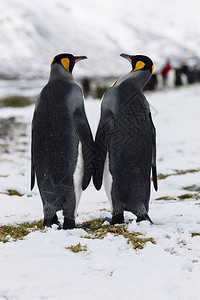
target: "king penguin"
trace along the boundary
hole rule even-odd
[[[43,88],[36,101],[32,123],[31,168],[31,190],[33,189],[36,175],[38,185],[43,205],[44,219],[43,226],[50,226],[58,223],[57,211],[62,210],[64,217],[63,229],[70,229],[75,227],[75,217],[82,190],[85,190],[89,183],[92,175],[92,167],[94,144],[93,138],[85,112],[82,91],[78,84],[74,80],[72,72],[74,66],[78,61],[88,58],[85,56],[75,56],[65,53],[55,56],[51,64],[50,78],[46,86]]]
[[[132,71],[116,80],[110,88],[104,94],[101,105],[101,114],[95,140],[95,169],[93,177],[94,185],[98,191],[102,185],[102,180],[108,198],[111,204],[112,214],[111,224],[124,223],[124,211],[129,211],[137,216],[137,222],[147,220],[153,223],[148,215],[150,195],[150,182],[151,168],[153,180],[155,190],[157,190],[156,151],[156,131],[152,119],[149,104],[141,91],[150,78],[153,72],[153,63],[149,57],[141,55],[135,55],[121,54],[121,56],[127,59],[132,64]]]

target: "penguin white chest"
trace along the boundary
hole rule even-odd
[[[111,208],[111,213],[113,209],[111,194],[112,185],[113,179],[111,174],[109,170],[109,155],[107,151],[107,154],[104,166],[103,181],[104,188],[107,196],[109,200]]]
[[[79,141],[78,149],[78,153],[77,162],[75,170],[73,177],[74,181],[75,194],[76,198],[76,204],[75,215],[76,215],[80,199],[82,192],[82,183],[84,171],[84,166],[82,150],[82,146],[80,142]]]

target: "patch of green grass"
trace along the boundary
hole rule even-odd
[[[178,245],[179,243],[180,247],[186,246],[188,244],[183,240],[178,240]]]
[[[173,175],[184,175],[190,173],[195,173],[200,171],[200,169],[194,169],[180,170],[175,169],[174,172],[175,170],[175,174]]]
[[[135,249],[143,249],[146,243],[149,242],[156,244],[155,240],[151,237],[149,238],[145,238],[143,234],[139,232],[129,232],[126,225],[113,226],[111,225],[103,225],[101,219],[97,219],[90,221],[91,225],[90,229],[89,227],[84,230],[89,234],[85,236],[82,238],[93,239],[104,239],[107,235],[109,233],[113,234],[115,237],[118,236],[122,236],[126,239],[128,244],[132,244],[134,250]],[[82,225],[87,222],[84,222]]]
[[[200,236],[200,232],[192,232],[191,234],[191,238],[192,237]]]
[[[199,200],[200,198],[200,194],[199,193],[195,193],[191,194],[192,193],[186,193],[188,194],[184,194],[177,197],[179,198],[177,199],[182,200],[190,198],[197,200]]]
[[[82,246],[80,243],[80,241],[78,244],[73,246],[74,245],[68,246],[70,247],[65,247],[65,249],[69,249],[70,250],[74,253],[83,252],[83,251],[87,251],[87,246],[85,245]]]
[[[196,200],[200,199],[200,194],[198,193],[186,193],[188,194],[184,194],[174,197],[168,196],[164,196],[154,199],[157,200],[165,200],[163,201],[177,200],[182,201],[186,199],[196,199]]]
[[[157,175],[157,179],[160,180],[166,179],[166,178],[170,176],[183,175],[190,173],[193,173],[200,172],[200,169],[195,169],[179,170],[175,169],[173,173],[167,174],[160,173]]]
[[[166,235],[167,240],[168,239],[171,239],[171,236],[170,235]]]
[[[20,196],[20,197],[24,195],[22,194],[21,194],[17,191],[16,190],[8,189],[7,191],[7,195],[12,196]]]
[[[102,223],[102,219],[98,218],[100,219],[94,219],[90,221],[89,222],[91,225],[90,227],[85,229],[88,233],[92,233],[99,229],[103,226]],[[80,224],[77,224],[78,226],[82,226],[88,224],[88,222],[89,221],[86,221]]]
[[[110,212],[110,210],[103,208],[104,209],[99,209],[100,212],[104,211],[109,212]]]
[[[31,105],[33,103],[33,99],[32,98],[18,95],[11,95],[13,96],[8,96],[0,99],[0,107],[23,107]]]
[[[23,238],[31,232],[34,231],[38,230],[42,230],[42,226],[43,222],[41,219],[40,221],[26,222],[20,224],[14,225],[6,225],[0,226],[0,242],[1,242],[5,243],[9,241],[8,235],[9,236],[15,241],[23,239]]]
[[[193,194],[184,194],[176,197],[181,200],[182,200],[190,198],[194,197],[193,196]]]
[[[194,185],[190,185],[192,186],[187,186],[182,189],[190,191],[200,192],[200,186]]]
[[[155,199],[156,200],[163,200],[167,201],[172,200],[176,200],[176,198],[175,197],[167,196],[163,196]]]
[[[172,175],[173,174],[166,174],[160,173],[157,175],[157,179],[160,180],[166,179],[168,177]]]

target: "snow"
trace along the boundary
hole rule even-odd
[[[200,270],[200,236],[192,237],[191,233],[200,231],[200,201],[191,196],[187,199],[165,200],[155,200],[164,196],[176,197],[188,193],[195,195],[196,191],[185,191],[185,187],[195,185],[199,187],[200,161],[200,135],[199,131],[200,123],[199,113],[200,109],[199,95],[200,91],[200,84],[177,89],[155,92],[146,94],[151,106],[154,122],[157,129],[158,159],[158,173],[169,174],[175,174],[175,169],[180,170],[196,169],[198,172],[181,175],[172,175],[163,180],[159,180],[159,191],[155,192],[152,187],[150,210],[149,214],[155,225],[144,222],[136,224],[134,215],[126,212],[126,220],[133,219],[128,225],[128,231],[140,231],[146,237],[154,237],[156,245],[148,242],[142,250],[134,250],[123,236],[115,236],[110,233],[102,240],[85,239],[86,232],[82,229],[60,230],[55,226],[42,232],[38,231],[32,232],[23,239],[15,242],[11,240],[7,243],[0,243],[0,299],[18,300],[37,299],[59,300],[64,299],[91,299],[99,300],[105,299],[116,300],[121,299],[180,300],[195,300],[199,299],[200,288],[199,284]],[[0,119],[15,116],[17,120],[28,125],[23,129],[13,128],[13,139],[9,145],[9,153],[2,152],[0,158],[0,226],[7,224],[13,224],[42,219],[42,205],[37,187],[30,193],[30,121],[35,107],[31,106],[26,108],[1,108],[0,113]],[[92,184],[83,192],[78,210],[77,223],[110,216],[110,205],[103,189],[97,192]],[[86,102],[86,111],[94,134],[97,126],[100,102],[89,98]],[[87,251],[75,253],[65,248],[80,243],[87,246]],[[9,189],[14,189],[20,192],[23,196],[10,196],[5,193]],[[62,213],[58,214],[62,223]]]
[[[127,0],[121,1],[111,0],[107,1],[97,0],[76,0],[72,1],[58,0],[34,0],[30,1],[18,0],[1,0],[0,28],[1,32],[0,41],[1,65],[0,74],[5,77],[36,78],[46,77],[52,59],[56,54],[65,52],[77,55],[88,55],[88,60],[78,64],[75,69],[75,75],[82,76],[98,77],[105,76],[120,76],[129,66],[123,59],[119,57],[120,53],[137,54],[145,54],[150,56],[154,62],[156,67],[157,72],[169,57],[172,62],[180,65],[182,59],[194,59],[195,63],[199,60],[200,52],[200,40],[199,36],[200,26],[199,12],[200,6],[199,0],[181,0],[169,0],[164,2],[160,0],[139,0]]]

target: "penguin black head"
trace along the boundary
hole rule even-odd
[[[73,56],[72,54],[62,53],[64,54],[60,54],[54,57],[51,63],[51,66],[57,63],[58,64],[59,64],[71,74],[74,66],[77,62],[83,59],[87,59],[87,57],[85,56]]]
[[[133,55],[123,54],[123,53],[119,55],[125,58],[132,64],[132,68],[131,72],[133,72],[139,70],[149,70],[151,75],[153,73],[154,67],[152,60],[148,57],[143,55]]]

